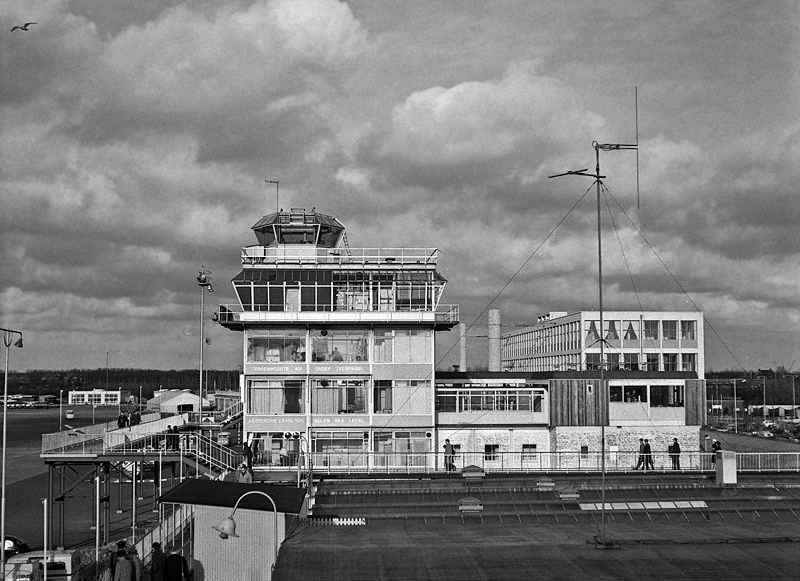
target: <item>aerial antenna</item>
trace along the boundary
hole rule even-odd
[[[635,129],[636,161],[636,190],[637,210],[640,210],[640,193],[639,170],[639,152],[638,148],[639,136],[638,104],[638,86],[635,86]]]
[[[597,210],[598,281],[598,292],[600,347],[600,373],[599,390],[603,387],[605,380],[605,347],[606,343],[603,304],[602,238],[601,205],[601,189],[604,185],[602,179],[606,177],[600,174],[600,151],[633,150],[638,151],[638,129],[636,144],[613,144],[592,142],[596,158],[595,173],[589,173],[587,168],[572,170],[549,176],[547,178],[554,178],[572,175],[584,176],[593,178],[596,188]],[[602,476],[601,493],[601,533],[598,548],[608,548],[616,545],[607,541],[606,534],[606,523],[605,480],[606,475],[605,458],[605,420],[601,419],[601,472]],[[637,166],[637,186],[638,184],[638,164]]]
[[[276,213],[280,212],[279,207],[279,180],[265,180],[264,179],[265,183],[271,184],[275,184],[276,186]]]

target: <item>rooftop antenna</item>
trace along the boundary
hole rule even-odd
[[[600,151],[636,150],[638,160],[638,121],[637,123],[637,142],[633,144],[610,144],[593,141],[592,145],[595,151],[596,161],[595,173],[588,173],[588,168],[573,170],[549,176],[547,178],[555,178],[570,175],[584,176],[593,178],[596,188],[597,212],[598,275],[599,324],[600,340],[600,382],[597,392],[599,397],[604,393],[602,389],[605,381],[605,333],[603,303],[602,251],[601,191],[602,181],[606,176],[600,174]],[[601,535],[599,548],[609,548],[615,546],[606,540],[606,526],[605,479],[606,475],[605,460],[605,418],[601,418],[601,472],[602,476],[601,489]],[[638,162],[637,164],[637,200],[638,198]]]
[[[279,180],[265,180],[264,179],[265,183],[272,184],[276,185],[276,213],[280,212],[279,207]]]

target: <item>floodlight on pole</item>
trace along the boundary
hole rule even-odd
[[[198,286],[200,287],[201,298],[200,321],[200,353],[199,376],[198,413],[199,422],[202,422],[203,394],[203,367],[204,345],[204,334],[203,330],[204,320],[204,302],[205,292],[213,293],[213,289],[210,276],[211,272],[203,265],[199,271],[196,278]]]
[[[3,341],[5,348],[4,384],[3,401],[2,442],[2,475],[0,485],[0,537],[4,545],[6,536],[5,524],[6,506],[6,464],[7,442],[7,415],[8,393],[9,353],[12,345],[18,348],[23,348],[23,339],[22,332],[15,330],[0,327],[0,329],[3,333]],[[5,556],[5,550],[0,558],[0,579],[5,579],[5,575],[6,571],[5,566],[6,561]],[[14,335],[19,335],[17,340],[13,341]]]
[[[236,523],[234,519],[235,514],[242,499],[249,495],[256,494],[266,497],[272,505],[274,513],[274,558],[272,564],[273,570],[277,559],[279,547],[278,538],[278,514],[276,504],[270,495],[265,492],[258,490],[251,490],[241,495],[237,500],[229,517],[225,518],[218,524],[211,528],[219,533],[219,537],[224,540],[230,538],[240,538],[236,533]]]

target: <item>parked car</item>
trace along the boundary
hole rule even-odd
[[[71,420],[69,419],[74,419],[74,410],[72,409],[67,409],[66,412],[66,419]]]
[[[4,550],[5,558],[7,559],[11,556],[21,553],[30,551],[29,547],[25,541],[17,537],[10,535],[5,536]]]
[[[41,550],[16,554],[8,559],[6,563],[6,580],[11,581],[28,581],[34,579],[43,579],[44,565],[43,567],[44,554]],[[47,552],[47,579],[55,581],[69,581],[72,576],[72,551],[56,550]]]
[[[764,431],[763,433],[762,431],[762,437],[769,438],[775,437],[774,436],[774,434],[772,432],[768,431]]]
[[[760,424],[765,428],[770,428],[774,426],[775,425],[773,421],[771,420],[765,420]]]

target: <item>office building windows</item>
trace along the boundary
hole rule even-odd
[[[696,341],[696,321],[681,321],[681,337],[683,341]]]

